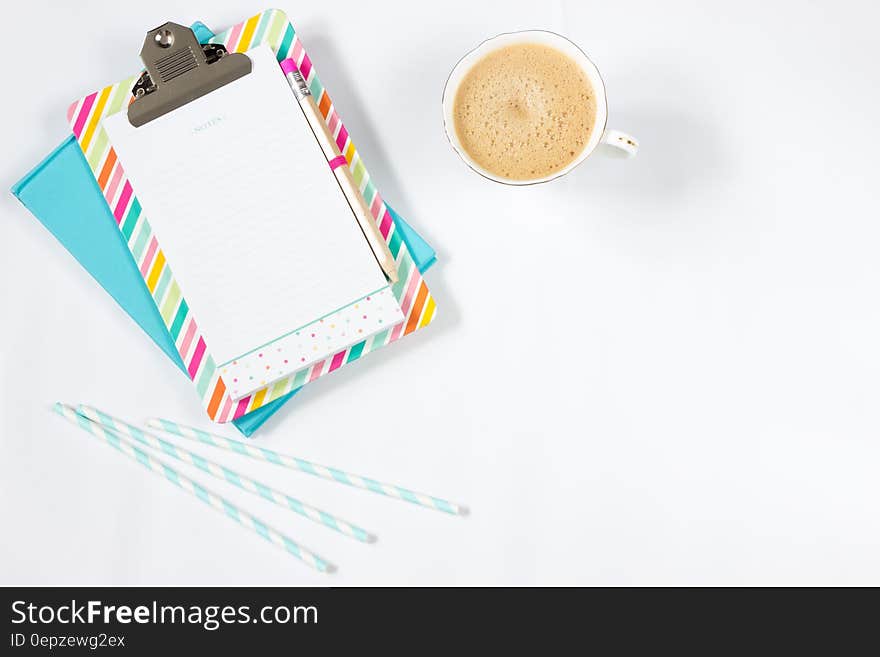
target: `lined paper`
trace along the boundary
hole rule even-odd
[[[253,64],[252,73],[139,128],[131,127],[124,111],[107,118],[102,122],[196,319],[215,360],[220,366],[389,286],[295,100],[270,48],[265,44],[247,53]]]

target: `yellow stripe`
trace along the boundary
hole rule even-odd
[[[432,319],[435,311],[436,305],[432,297],[429,295],[428,299],[421,322],[419,324],[418,328],[422,328],[428,325]]]
[[[114,86],[111,85],[103,89],[93,113],[85,133],[81,141],[81,147],[84,153],[86,153],[89,145],[102,114],[104,107]]]
[[[346,149],[345,156],[347,161],[350,166],[353,161],[355,156],[355,148],[353,143],[349,138],[349,143]]]
[[[165,257],[163,252],[160,249],[157,254],[151,271],[148,277],[147,281],[148,289],[152,294],[154,291],[165,263]]]
[[[264,387],[257,392],[254,396],[251,406],[251,410],[261,407],[267,391],[267,388]]]
[[[243,33],[238,45],[236,47],[236,52],[244,52],[248,50],[253,36],[262,14],[258,14],[250,18],[247,22],[243,31]]]

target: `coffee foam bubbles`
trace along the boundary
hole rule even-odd
[[[462,80],[455,97],[453,113],[456,133],[460,144],[476,164],[496,176],[513,180],[540,179],[559,171],[578,158],[588,143],[596,120],[596,100],[591,84],[578,64],[560,51],[543,45],[524,43],[504,47],[489,53],[475,63]]]

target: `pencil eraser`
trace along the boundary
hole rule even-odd
[[[291,58],[286,58],[280,62],[281,68],[285,75],[286,75],[292,72],[297,72],[298,68],[295,61]]]

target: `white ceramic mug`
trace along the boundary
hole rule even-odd
[[[564,175],[576,167],[592,154],[600,143],[613,147],[629,157],[635,155],[639,146],[636,139],[625,133],[607,128],[608,109],[605,85],[597,68],[582,50],[568,39],[552,32],[540,30],[529,30],[498,35],[483,42],[464,56],[453,69],[444,88],[442,103],[444,125],[448,140],[460,157],[476,172],[491,180],[512,185],[524,185],[547,182]],[[596,100],[596,119],[588,142],[578,158],[562,169],[545,177],[525,180],[512,180],[496,176],[473,161],[461,145],[455,130],[453,114],[455,97],[461,82],[476,62],[489,53],[503,47],[522,43],[538,44],[551,47],[567,55],[580,66],[594,89]]]

